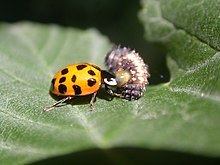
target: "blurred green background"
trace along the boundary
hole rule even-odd
[[[156,84],[169,81],[169,73],[166,64],[165,56],[161,47],[150,44],[144,39],[144,29],[138,18],[138,14],[141,8],[140,0],[94,0],[90,1],[76,0],[15,0],[9,0],[7,1],[2,1],[0,7],[0,21],[3,22],[31,21],[43,23],[49,23],[58,24],[62,26],[68,26],[81,29],[94,28],[98,29],[103,35],[107,36],[112,43],[116,44],[120,44],[123,46],[127,46],[138,51],[141,54],[145,61],[150,67],[151,78],[150,79],[150,84]]]

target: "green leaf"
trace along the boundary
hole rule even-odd
[[[89,112],[89,97],[76,98],[71,103],[60,106],[47,113],[42,112],[43,108],[56,102],[49,94],[49,88],[51,79],[56,72],[63,67],[72,63],[85,62],[94,63],[103,67],[104,57],[112,46],[107,39],[94,29],[82,30],[71,28],[63,28],[53,25],[46,26],[28,23],[2,24],[0,28],[0,91],[1,95],[0,104],[0,156],[0,164],[25,164],[64,154],[74,154],[95,149],[101,149],[112,162],[124,163],[131,162],[138,152],[129,157],[110,149],[121,147],[129,147],[137,149],[167,150],[198,154],[209,156],[220,156],[220,125],[218,117],[220,113],[219,94],[219,55],[217,45],[210,41],[204,40],[188,32],[180,25],[174,25],[174,18],[168,20],[169,16],[168,8],[171,2],[150,0],[143,2],[143,7],[140,17],[146,29],[146,37],[149,41],[160,42],[166,49],[168,55],[167,59],[171,74],[171,79],[169,83],[149,87],[141,99],[131,102],[117,98],[109,101],[104,89],[100,91],[95,103],[95,112]],[[215,33],[206,33],[214,36]],[[148,154],[142,156],[148,158]],[[179,9],[185,8],[180,6]]]
[[[143,8],[139,16],[144,25],[146,39],[151,42],[158,43],[163,46],[166,51],[167,57],[167,61],[171,74],[171,79],[169,83],[160,86],[156,86],[149,89],[147,99],[149,103],[147,108],[150,112],[149,106],[153,106],[151,110],[159,114],[157,118],[158,123],[162,124],[164,128],[159,136],[163,136],[163,140],[158,140],[161,145],[177,150],[200,154],[216,156],[220,156],[220,122],[219,118],[220,114],[220,59],[219,44],[220,40],[219,1],[198,0],[194,1],[186,0],[182,1],[178,0],[142,0],[142,4]]]
[[[69,28],[62,28],[52,25],[48,26],[26,23],[19,23],[14,25],[2,24],[0,28],[0,91],[1,95],[0,104],[0,126],[0,142],[1,146],[0,151],[0,164],[21,164],[45,158],[49,156],[62,154],[105,145],[104,139],[101,131],[103,127],[96,128],[96,125],[104,119],[99,115],[103,115],[102,111],[107,112],[102,105],[109,102],[97,99],[97,105],[95,113],[89,111],[88,102],[75,106],[68,105],[58,108],[50,113],[43,113],[42,109],[56,101],[49,95],[49,88],[51,79],[56,72],[63,67],[72,63],[85,62],[90,62],[103,66],[103,60],[106,53],[111,47],[107,39],[99,34],[96,30],[90,29],[85,31]],[[105,126],[105,131],[109,126]]]

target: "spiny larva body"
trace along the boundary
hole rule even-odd
[[[136,100],[140,98],[143,94],[145,90],[145,85],[149,84],[148,79],[150,75],[148,71],[148,65],[145,64],[144,61],[136,51],[125,47],[115,46],[114,46],[110,52],[107,55],[105,59],[105,63],[107,67],[109,72],[114,74],[116,78],[118,90],[118,95],[125,99],[130,100]]]

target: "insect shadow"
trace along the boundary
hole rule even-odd
[[[65,106],[68,104],[75,105],[82,105],[89,104],[93,95],[94,94],[89,94],[91,95],[81,96],[75,96],[70,100],[68,100],[63,103],[57,105],[56,107],[60,107]],[[108,101],[112,101],[114,97],[110,95],[106,92],[105,88],[100,88],[97,92],[97,96],[95,97],[99,97],[97,98],[102,99]],[[67,96],[58,96],[54,94],[50,91],[49,93],[52,98],[57,101],[58,101],[66,97]],[[96,100],[95,98],[95,100],[94,103]]]

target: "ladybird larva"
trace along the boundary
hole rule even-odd
[[[143,94],[145,90],[145,85],[149,84],[148,79],[150,76],[148,69],[148,65],[145,64],[143,59],[141,57],[135,50],[131,50],[130,48],[118,46],[114,46],[110,52],[107,55],[105,59],[105,64],[107,67],[109,72],[113,73],[115,75],[117,83],[117,93],[119,93],[122,98],[129,100],[136,100],[140,98]]]

